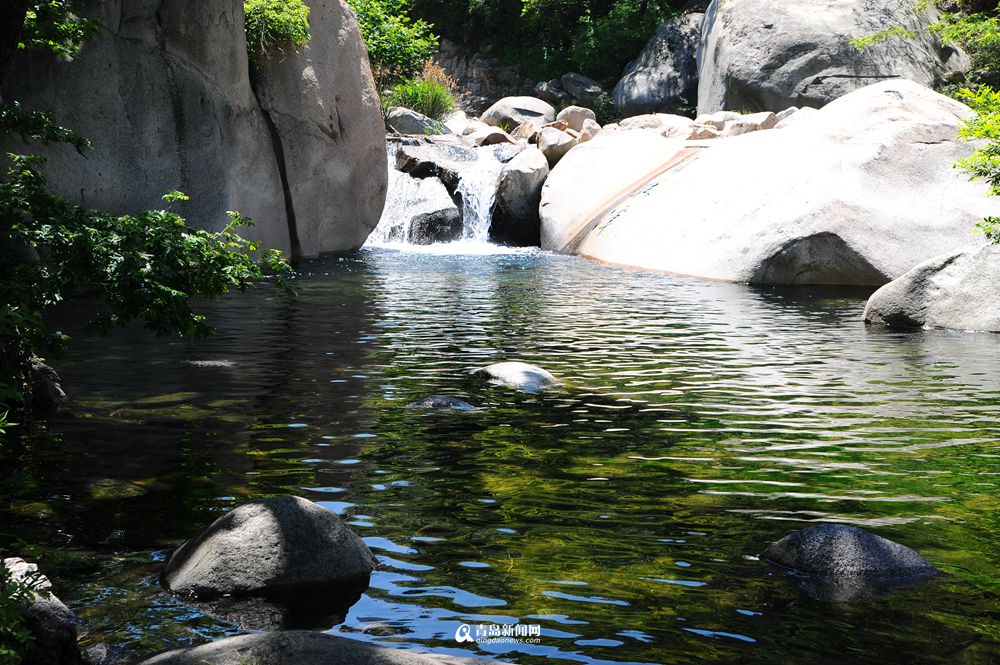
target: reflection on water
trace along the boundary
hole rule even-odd
[[[210,522],[218,512],[255,497],[292,491],[341,514],[362,534],[381,562],[368,591],[332,631],[358,639],[444,653],[492,655],[518,663],[995,662],[998,658],[997,462],[1000,433],[1000,336],[887,332],[862,326],[863,293],[759,290],[623,271],[536,252],[456,256],[376,250],[312,265],[295,302],[268,288],[209,307],[220,335],[199,344],[157,339],[132,329],[110,340],[80,339],[59,366],[75,401],[32,445],[30,457],[1,476],[0,546],[47,558],[65,599],[91,624],[90,640],[122,643],[134,655],[233,633],[238,629],[182,604],[160,590],[155,579],[166,551]],[[861,525],[916,549],[948,574],[916,589],[839,605],[819,603],[753,557],[770,541],[817,520]],[[567,382],[560,391],[527,395],[475,382],[468,370],[503,359],[537,363]],[[517,623],[541,626],[539,644],[468,644],[454,640],[461,624]],[[459,397],[483,409],[473,413],[424,413],[405,406],[433,393]]]

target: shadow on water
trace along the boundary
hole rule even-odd
[[[311,263],[293,302],[269,288],[206,307],[220,334],[197,343],[160,339],[133,328],[104,341],[75,334],[70,356],[58,362],[73,402],[30,442],[30,454],[0,476],[0,547],[47,561],[60,593],[90,624],[89,641],[116,641],[135,655],[230,634],[250,615],[215,618],[166,594],[156,582],[165,554],[232,507],[253,498],[292,492],[338,513],[364,538],[381,561],[369,588],[344,616],[304,621],[353,638],[444,653],[479,654],[521,663],[992,662],[998,658],[996,471],[1000,425],[1000,336],[867,330],[860,321],[867,291],[755,289],[630,272],[533,251],[478,257],[378,251]],[[832,605],[819,602],[753,556],[769,542],[812,522],[854,523],[915,548],[948,574],[923,586]],[[566,382],[566,388],[530,395],[475,382],[468,371],[503,359],[539,364]],[[538,644],[460,644],[453,639],[460,625],[539,624]],[[482,410],[455,414],[409,409],[406,405],[435,394],[459,397]]]

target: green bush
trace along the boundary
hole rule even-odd
[[[404,107],[423,114],[436,120],[442,120],[457,109],[457,104],[453,95],[446,85],[437,81],[420,78],[400,83],[392,87],[384,97],[383,103],[386,108],[396,106]]]
[[[37,574],[24,581],[14,579],[7,568],[0,561],[0,665],[18,665],[23,662],[25,653],[34,641],[34,637],[27,628],[20,613],[22,608],[33,602],[36,589],[39,583]]]
[[[387,86],[409,79],[420,71],[425,61],[437,53],[438,39],[431,31],[432,26],[421,20],[415,20],[409,17],[407,0],[347,0],[357,17],[361,33],[367,47],[374,77],[380,90]]]
[[[983,179],[989,184],[991,194],[1000,196],[1000,91],[996,91],[984,84],[976,89],[964,89],[956,96],[976,112],[976,116],[963,123],[959,136],[966,140],[980,142],[971,155],[957,162],[956,166],[966,171],[974,179]],[[977,228],[991,243],[1000,244],[1000,218],[990,217],[980,222]]]
[[[300,0],[244,0],[245,24],[248,54],[253,62],[274,49],[282,50],[288,48],[297,49],[312,39],[309,27],[309,8]]]

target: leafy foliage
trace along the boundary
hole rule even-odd
[[[442,69],[431,61],[426,61],[422,75],[414,79],[397,84],[390,89],[383,99],[384,107],[400,106],[416,111],[436,120],[442,120],[457,109],[457,103],[452,93],[455,83]]]
[[[1000,66],[1000,21],[995,7],[991,13],[977,13],[966,15],[958,13],[947,13],[942,16],[941,20],[932,27],[945,43],[954,43],[963,47],[969,54],[972,60],[972,68],[967,75],[972,82],[986,82],[995,84]]]
[[[47,0],[33,3],[26,15],[19,48],[45,48],[63,56],[72,56],[78,51],[81,45],[96,35],[100,27],[97,22],[83,18],[73,12],[74,0]]]
[[[32,602],[40,582],[38,573],[24,580],[14,579],[9,569],[0,562],[0,665],[19,665],[23,660],[24,653],[34,640],[34,637],[24,624],[20,610]]]
[[[309,24],[309,8],[300,0],[244,0],[245,25],[248,51],[251,61],[255,61],[272,50],[282,50],[289,48],[296,50],[311,39]]]
[[[916,38],[916,32],[899,25],[886,28],[875,33],[851,39],[850,42],[858,51],[863,51],[868,48],[895,38],[906,40],[910,40]]]
[[[362,35],[367,46],[375,80],[380,88],[407,80],[416,75],[427,60],[437,53],[438,39],[432,32],[432,26],[424,20],[410,18],[407,0],[347,0],[356,14]]]
[[[976,116],[964,122],[959,135],[963,139],[980,142],[971,155],[957,162],[956,166],[968,172],[973,179],[983,179],[989,184],[991,194],[996,195],[1000,194],[1000,91],[996,91],[984,84],[976,89],[966,88],[958,93],[958,98],[967,104],[976,112]],[[1000,244],[1000,218],[988,217],[978,224],[977,229],[992,243]]]
[[[521,65],[527,75],[537,80],[550,79],[571,71],[577,71],[608,83],[619,78],[626,64],[640,52],[659,24],[674,15],[685,4],[685,0],[590,0],[586,2],[566,0],[413,0],[414,14],[434,22],[438,29],[450,39],[493,54],[505,62]]]

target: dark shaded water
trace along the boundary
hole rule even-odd
[[[161,592],[156,577],[165,553],[227,509],[251,498],[292,492],[340,512],[368,542],[383,563],[366,594],[333,633],[437,652],[493,655],[512,662],[771,663],[908,662],[986,663],[1000,661],[998,464],[1000,429],[1000,335],[900,333],[865,328],[860,319],[865,295],[757,290],[623,271],[541,253],[462,257],[377,251],[314,264],[295,301],[267,288],[208,308],[220,334],[199,344],[157,339],[132,329],[110,340],[77,338],[70,356],[58,362],[74,401],[34,442],[25,463],[6,463],[0,479],[0,548],[43,559],[61,594],[90,625],[89,641],[123,644],[133,656],[238,632]],[[852,522],[915,548],[948,574],[922,587],[838,605],[819,603],[753,557],[770,541],[814,521]],[[537,363],[567,381],[566,389],[534,396],[474,383],[467,371],[504,358]],[[540,624],[540,644],[469,647],[453,639],[460,623]],[[473,415],[417,413],[404,405],[433,393],[457,395],[485,409]]]

